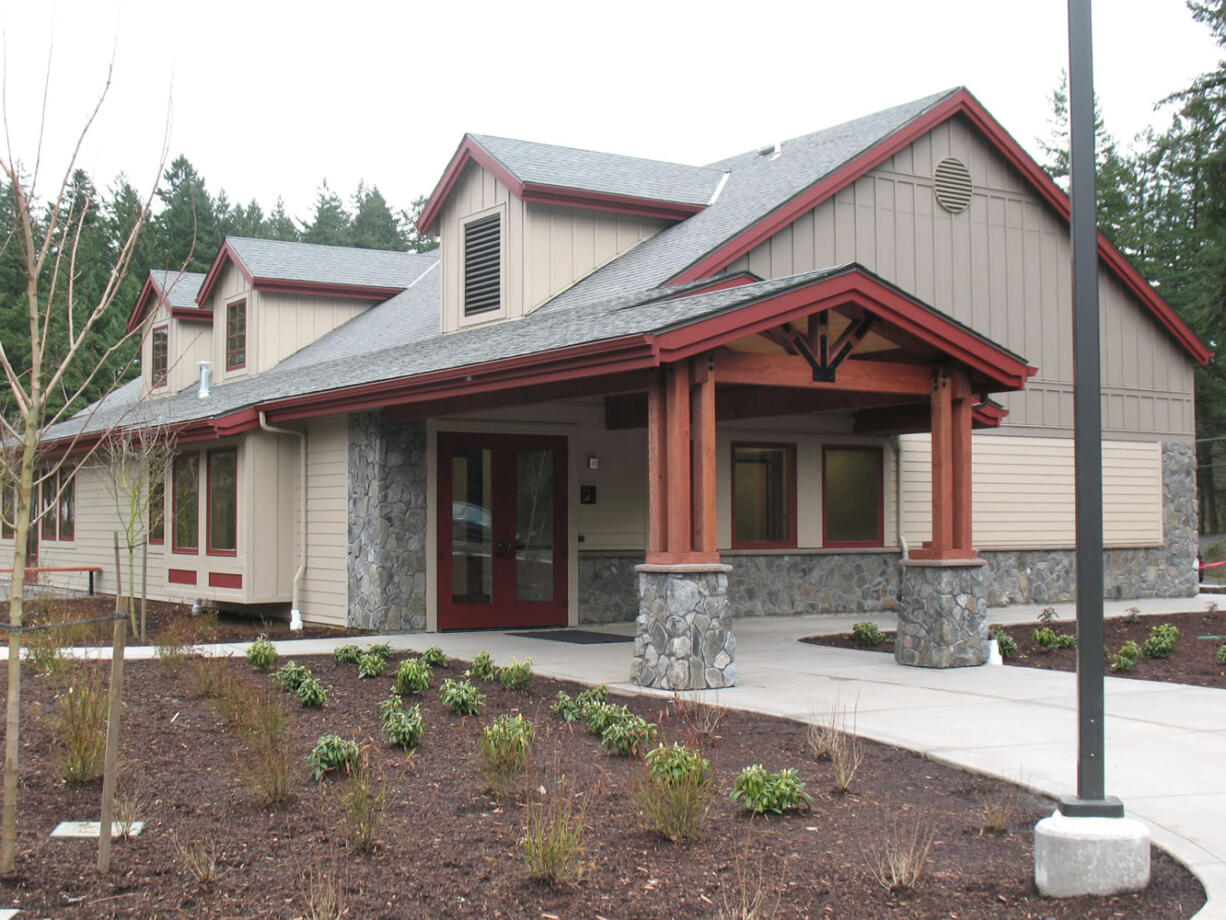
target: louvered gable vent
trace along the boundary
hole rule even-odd
[[[501,304],[501,288],[500,279],[501,251],[500,240],[501,222],[499,214],[465,224],[465,245],[464,314],[468,316],[498,310]]]

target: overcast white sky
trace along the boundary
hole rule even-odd
[[[307,217],[322,178],[347,198],[364,178],[398,207],[431,190],[465,130],[691,163],[705,163],[957,85],[966,85],[1025,147],[1047,134],[1048,96],[1067,60],[1066,0],[868,0],[581,2],[329,2],[85,0],[0,0],[0,19],[5,35],[6,106],[13,152],[25,164],[34,163],[43,75],[52,52],[44,167],[62,171],[71,140],[101,87],[112,54],[116,69],[110,95],[81,155],[82,163],[103,186],[122,170],[141,189],[152,185],[170,102],[170,154],[185,153],[215,191],[224,188],[233,202],[256,198],[267,210],[281,193],[292,216]],[[1179,0],[1099,0],[1095,5],[1095,82],[1108,127],[1121,141],[1168,118],[1153,111],[1154,103],[1216,65],[1220,50]]]

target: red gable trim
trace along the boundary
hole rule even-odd
[[[1069,198],[969,92],[964,89],[958,91],[881,142],[801,193],[670,279],[671,283],[682,283],[714,274],[744,255],[809,210],[836,194],[940,124],[957,115],[965,116],[988,137],[1012,165],[1033,185],[1043,199],[1067,221],[1071,214]],[[1145,304],[1159,321],[1197,362],[1206,365],[1213,354],[1100,231],[1098,238],[1099,256],[1133,294]]]
[[[267,292],[305,294],[351,299],[360,299],[382,301],[405,290],[405,286],[379,286],[351,285],[340,283],[303,281],[261,278],[254,278],[251,283],[254,289]]]
[[[516,197],[527,202],[600,210],[675,221],[683,219],[704,209],[705,205],[660,200],[520,181],[497,159],[466,134],[433,191],[416,225],[420,233],[428,234],[435,223],[443,206],[469,162],[475,162],[490,172]]]
[[[213,311],[200,308],[191,308],[175,307],[170,309],[170,315],[177,320],[192,322],[212,323],[213,319]]]
[[[196,302],[202,307],[206,307],[214,287],[218,282],[227,264],[234,264],[247,280],[250,285],[253,281],[253,277],[231,246],[227,239],[219,251],[208,271],[196,298]]]
[[[152,271],[147,276],[126,325],[127,332],[134,332],[143,320],[146,312],[152,305],[153,298],[161,298],[162,292],[153,279]]]

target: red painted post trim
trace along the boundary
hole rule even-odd
[[[657,369],[650,378],[647,393],[648,477],[648,553],[666,552],[668,529],[667,501],[668,489],[667,467],[668,463],[668,441],[666,425],[666,400],[663,369]]]
[[[236,573],[224,573],[210,572],[208,578],[209,587],[231,589],[241,589],[243,586],[243,575]]]
[[[169,568],[167,574],[167,578],[168,582],[174,584],[193,585],[197,585],[197,573],[192,570]]]
[[[953,484],[952,401],[952,385],[948,376],[939,371],[934,375],[931,408],[931,480],[932,502],[932,534],[930,547],[938,555],[952,550]]]
[[[832,444],[822,445],[821,478],[822,504],[822,547],[871,547],[884,545],[884,452],[880,446],[855,444]],[[827,454],[829,450],[856,451],[875,454],[877,461],[876,534],[875,539],[868,541],[833,540],[829,537],[828,528],[827,499],[829,492],[827,481]]]
[[[682,362],[666,367],[667,487],[667,546],[670,553],[692,553],[692,525],[690,449],[690,377],[688,363]]]
[[[713,553],[717,552],[716,524],[717,497],[716,486],[716,395],[713,369],[708,367],[709,359],[704,355],[694,359],[695,367],[693,377],[696,382],[691,398],[691,425],[693,432],[693,549],[698,552]]]
[[[239,488],[238,477],[237,448],[231,447],[207,451],[206,468],[206,554],[210,556],[237,556],[237,505]],[[217,548],[212,546],[213,474],[213,463],[214,459],[228,454],[234,456],[234,504],[230,511],[232,520],[235,543],[234,548]]]
[[[953,522],[952,527],[952,544],[955,549],[968,550],[972,549],[972,505],[973,501],[972,458],[973,398],[969,382],[964,371],[956,369],[951,374],[953,389],[953,402],[951,424]]]
[[[730,511],[731,529],[731,544],[734,549],[796,548],[798,541],[798,519],[797,468],[796,443],[792,442],[774,442],[734,441],[730,446],[730,485],[731,507]],[[740,447],[782,449],[785,453],[785,476],[787,480],[791,507],[789,524],[790,532],[784,541],[752,541],[742,542],[737,540],[736,497],[736,451]]]

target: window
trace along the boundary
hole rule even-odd
[[[39,487],[41,495],[41,507],[43,514],[41,525],[41,536],[43,540],[60,540],[69,541],[75,539],[75,480],[70,470],[60,469],[48,474]]]
[[[153,328],[151,336],[151,387],[161,387],[167,382],[168,368],[168,327],[164,325]]]
[[[823,517],[823,544],[827,546],[879,546],[883,544],[883,454],[879,447],[850,447],[826,446],[823,450],[822,475]]]
[[[732,480],[733,504],[733,548],[795,547],[796,543],[796,477],[795,444],[732,444],[733,463]]]
[[[499,310],[501,303],[501,212],[464,224],[464,289],[463,312],[466,317]]]
[[[210,554],[236,555],[236,520],[237,514],[236,453],[234,449],[209,451],[207,465],[208,482],[207,493],[207,526],[208,536],[207,549]]]
[[[60,485],[59,494],[59,539],[62,541],[75,539],[75,478],[69,471],[60,470],[57,476]]]
[[[15,537],[16,506],[16,486],[5,484],[0,489],[0,501],[2,501],[2,508],[0,508],[0,538],[11,539]]]
[[[179,456],[174,460],[172,485],[173,493],[172,501],[173,509],[172,534],[174,552],[194,553],[198,551],[199,471],[199,455],[194,453]]]
[[[245,367],[246,361],[246,300],[240,300],[228,304],[226,310],[226,370],[233,370]]]
[[[154,544],[163,544],[165,539],[165,470],[153,470],[150,475],[149,492],[149,543]]]

